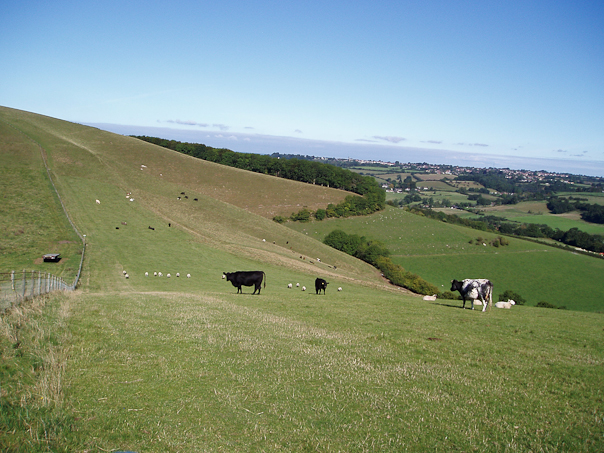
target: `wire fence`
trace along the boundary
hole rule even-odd
[[[17,272],[15,271],[4,273],[0,273],[0,312],[4,312],[6,309],[19,304],[26,300],[55,291],[70,291],[74,289],[74,285],[67,284],[64,280],[51,274],[40,271],[30,271],[25,270]]]
[[[65,215],[71,226],[82,242],[82,252],[79,267],[76,275],[73,284],[67,284],[64,280],[49,273],[45,273],[40,271],[30,271],[24,270],[21,272],[12,271],[7,273],[0,273],[0,314],[10,307],[19,304],[23,301],[37,296],[59,290],[74,290],[79,282],[85,257],[86,245],[85,235],[82,235],[73,222],[59,193],[52,178],[51,171],[48,165],[45,149],[35,140],[23,131],[11,124],[5,123],[22,134],[38,146],[49,180],[58,199]]]

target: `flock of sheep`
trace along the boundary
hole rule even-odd
[[[288,283],[287,287],[288,289],[292,289],[293,288],[293,284],[292,283]],[[302,286],[301,289],[302,291],[306,291],[306,286]],[[297,288],[300,287],[300,283],[296,283],[296,285],[295,285]],[[342,291],[342,287],[338,287],[337,290],[338,291]]]
[[[154,271],[153,276],[159,277],[163,277],[165,275],[161,272],[155,272]],[[127,279],[129,278],[129,275],[125,269],[123,272],[124,277]],[[171,278],[172,275],[170,273],[166,273],[166,278]],[[187,278],[191,278],[191,274],[187,272],[186,276]],[[145,272],[145,277],[147,277],[151,274],[149,272]],[[180,277],[180,273],[178,271],[175,275],[176,277]]]

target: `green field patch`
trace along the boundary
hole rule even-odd
[[[519,293],[532,305],[544,300],[559,306],[565,306],[569,309],[589,311],[600,311],[604,309],[600,295],[601,284],[598,275],[604,271],[604,260],[577,254],[514,238],[508,238],[509,245],[497,247],[490,245],[497,235],[437,221],[408,213],[396,208],[388,208],[385,212],[362,218],[336,219],[308,224],[289,224],[289,226],[320,240],[333,230],[338,229],[384,242],[392,253],[391,260],[445,291],[449,291],[451,279],[476,278],[487,278],[495,282],[495,296],[509,289]],[[561,284],[561,277],[577,283],[570,285]],[[576,287],[582,287],[581,296],[576,295]]]
[[[601,387],[602,335],[598,315],[575,314],[568,319],[565,313],[521,307],[484,314],[416,300],[376,295],[361,288],[353,288],[357,295],[337,293],[325,297],[299,293],[253,297],[210,294],[157,294],[86,296],[75,306],[71,325],[74,333],[73,348],[79,352],[70,365],[67,400],[79,416],[78,431],[87,448],[158,451],[206,449],[244,451],[254,448],[271,451],[310,448],[360,451],[377,446],[382,450],[491,449],[494,444],[514,445],[511,451],[547,448],[560,441],[576,452],[586,443],[597,449],[603,440],[596,434],[601,408],[589,389]]]

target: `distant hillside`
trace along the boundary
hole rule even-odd
[[[269,175],[310,184],[336,188],[352,192],[363,197],[348,196],[340,206],[324,206],[321,213],[316,218],[356,215],[367,215],[385,208],[385,192],[373,177],[363,176],[348,170],[325,163],[294,158],[288,159],[282,159],[265,155],[249,153],[242,153],[223,148],[215,148],[199,143],[190,143],[145,136],[134,136],[136,138],[191,156],[208,161],[261,174]]]

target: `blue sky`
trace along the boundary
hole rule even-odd
[[[322,2],[254,1],[33,1],[25,0],[0,4],[0,105],[25,110],[85,124],[101,124],[120,133],[157,132],[236,150],[273,153],[277,151],[319,155],[440,163],[477,162],[485,165],[566,171],[604,176],[604,1],[388,1]]]

